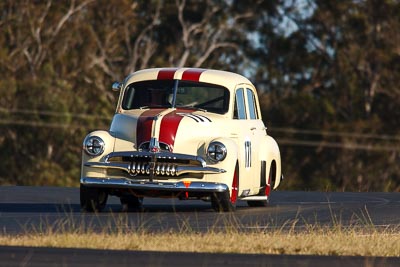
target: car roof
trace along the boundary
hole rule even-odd
[[[196,81],[215,84],[221,85],[229,89],[233,89],[236,85],[241,84],[252,84],[248,79],[241,75],[232,72],[217,70],[210,69],[192,68],[152,68],[150,69],[145,69],[137,71],[129,75],[125,80],[124,84],[126,85],[130,84],[134,82],[146,80],[171,80],[176,79],[181,80]]]

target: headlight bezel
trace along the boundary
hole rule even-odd
[[[227,149],[225,145],[221,142],[217,141],[212,141],[208,146],[206,152],[207,157],[211,162],[215,163],[223,161],[226,158],[227,154]]]
[[[103,139],[98,136],[89,136],[87,137],[86,137],[83,144],[83,148],[86,153],[91,156],[98,156],[102,154],[104,152],[105,148],[105,143]]]

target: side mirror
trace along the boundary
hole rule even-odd
[[[120,82],[114,82],[112,85],[112,90],[117,92],[121,90],[123,84]]]

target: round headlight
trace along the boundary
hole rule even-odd
[[[83,146],[86,153],[92,156],[97,156],[103,153],[104,151],[105,144],[103,140],[99,137],[95,136],[90,136],[85,139]]]
[[[225,159],[227,152],[227,150],[225,146],[220,142],[211,142],[208,147],[207,150],[207,155],[210,160],[214,162],[222,161]]]

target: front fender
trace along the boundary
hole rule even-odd
[[[84,147],[85,140],[91,136],[95,136],[99,137],[103,140],[105,145],[104,150],[102,154],[98,156],[94,156],[88,155],[85,151],[83,146],[82,150],[82,154],[81,173],[81,177],[106,177],[106,170],[97,168],[93,168],[84,166],[84,163],[89,162],[100,162],[104,161],[104,157],[108,154],[114,151],[115,137],[111,135],[108,131],[101,130],[97,130],[88,134],[85,138],[83,142]]]
[[[204,153],[206,156],[208,146],[210,143],[215,141],[220,142],[224,144],[227,150],[227,154],[225,159],[223,161],[216,163],[211,162],[205,155],[205,157],[207,161],[207,165],[209,165],[218,168],[223,169],[227,172],[217,175],[219,176],[221,180],[217,182],[220,182],[226,184],[229,188],[230,191],[231,189],[233,176],[238,158],[239,151],[237,145],[233,140],[226,138],[217,138],[212,140],[205,145],[205,149]]]

